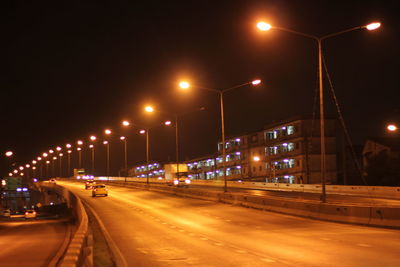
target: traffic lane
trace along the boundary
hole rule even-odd
[[[241,193],[250,195],[274,197],[294,199],[298,200],[307,201],[320,201],[320,193],[303,192],[289,191],[280,191],[264,189],[247,189],[237,188],[231,187],[233,188],[228,188],[228,192],[237,193]],[[392,199],[376,198],[372,198],[361,196],[344,195],[334,194],[327,194],[327,203],[334,204],[362,205],[384,206],[395,207],[400,207],[400,200]],[[192,188],[204,189],[203,190],[223,191],[223,188],[219,187],[212,186],[194,185],[189,186]]]
[[[170,262],[177,259],[215,266],[247,266],[245,265],[262,266],[266,264],[273,266],[295,265],[310,266],[375,266],[379,264],[386,266],[397,266],[400,262],[400,246],[399,231],[325,222],[266,212],[194,199],[178,198],[169,195],[110,186],[110,198],[92,199],[88,197],[88,193],[83,194],[99,212],[107,227],[112,229],[113,234],[116,238],[119,230],[124,229],[120,234],[119,239],[126,237],[124,245],[133,244],[132,248],[142,252],[158,262],[157,266],[162,266],[166,261]],[[168,252],[173,251],[177,253],[174,257],[168,259],[161,257],[163,251]],[[109,205],[112,206],[110,210],[103,208]],[[129,238],[125,232],[129,231]],[[145,263],[146,258],[142,257]]]
[[[0,258],[1,266],[8,267],[33,266],[47,266],[61,247],[68,233],[68,221],[60,220],[29,220],[25,221],[20,221],[0,222]]]
[[[121,192],[117,192],[119,188],[111,188],[109,197],[91,198],[89,192],[82,189],[80,185],[67,186],[91,205],[97,212],[112,238],[119,248],[130,266],[180,266],[184,265],[217,266],[265,266],[265,262],[259,259],[258,255],[238,255],[242,256],[237,259],[238,253],[243,253],[243,251],[235,247],[225,247],[227,245],[204,235],[200,232],[196,232],[185,230],[184,227],[179,227],[157,216],[158,208],[153,209],[147,204],[137,205],[136,200],[134,202],[126,198],[133,192],[123,189],[123,195],[116,197],[116,194],[121,194]],[[149,213],[147,209],[152,209],[154,213]],[[150,192],[143,192],[137,191],[138,194]],[[152,193],[155,196],[160,195]]]

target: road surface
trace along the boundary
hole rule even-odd
[[[94,209],[129,266],[332,266],[400,266],[400,230],[395,230],[333,223],[302,218],[189,198],[180,198],[165,194],[114,186],[109,186],[109,196],[92,198],[89,190],[85,190],[83,183],[65,182],[59,181],[60,185],[65,186],[77,194]]]
[[[0,221],[0,266],[5,267],[20,267],[24,266],[31,267],[43,267],[48,266],[61,247],[68,232],[68,223],[60,220],[17,220],[10,221]]]

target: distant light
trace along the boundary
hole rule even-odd
[[[35,179],[34,177],[33,182],[37,182],[38,181],[36,177]]]
[[[57,151],[61,151],[63,149],[61,147],[57,146],[56,149]]]
[[[92,135],[91,137],[90,135],[90,140],[95,141],[97,139],[96,136]]]
[[[145,134],[147,132],[144,130],[140,130],[140,134]]]
[[[286,163],[290,161],[288,159],[284,159],[284,160],[282,161]]]
[[[5,185],[6,181],[5,183],[5,180],[2,180],[2,185]],[[14,174],[11,172],[7,175],[12,176]]]
[[[260,157],[259,156],[255,156],[254,155],[253,160],[257,162],[260,161]]]
[[[81,151],[82,149],[83,148],[79,147],[78,146],[77,151]]]
[[[396,125],[392,124],[391,124],[387,126],[387,128],[389,131],[393,131],[392,132],[397,130],[398,128]]]
[[[13,153],[12,151],[7,151],[5,154],[5,156],[10,157],[14,154]]]
[[[59,153],[59,156],[62,157],[63,155],[63,153]]]
[[[260,79],[255,79],[257,80],[253,80],[252,83],[251,81],[252,85],[258,85],[262,82],[261,81]]]
[[[188,89],[190,86],[189,82],[185,81],[181,81],[179,84],[179,87],[183,89]]]
[[[36,160],[32,160],[32,164],[36,164],[38,162]]]
[[[66,148],[71,148],[71,144],[66,144]]]
[[[271,29],[272,27],[271,25],[263,21],[261,21],[257,23],[257,28],[262,31],[267,31]]]
[[[91,144],[90,143],[89,148],[93,148],[94,146],[95,145]]]
[[[50,164],[50,161],[46,161],[46,164]]]
[[[54,153],[54,150],[50,149],[49,152],[50,154]]]
[[[18,170],[17,170],[12,171],[16,174],[17,172],[18,174]]]
[[[36,166],[33,166],[32,169],[35,170],[36,170]]]
[[[28,192],[28,188],[22,188],[22,191],[26,192],[27,190]]]
[[[69,154],[73,152],[70,150],[67,151]]]
[[[169,126],[170,125],[173,123],[170,121],[165,121],[165,125]]]
[[[284,146],[288,146],[288,144],[286,143],[281,144]]]
[[[123,122],[122,120],[122,125],[125,126],[129,126],[130,124],[130,122],[125,120]]]
[[[108,135],[109,135],[113,132],[109,129],[105,129],[104,133]]]
[[[78,145],[82,145],[83,143],[83,141],[79,140],[77,142]]]
[[[373,30],[378,29],[381,25],[381,23],[379,22],[373,22],[375,23],[371,23],[366,26],[367,30]]]
[[[240,138],[236,138],[235,140],[236,142],[240,142],[242,140]]]
[[[121,136],[120,139],[121,140],[125,140],[127,138],[125,136]]]
[[[22,170],[25,168],[22,166],[20,166],[19,169]]]
[[[26,168],[30,168],[30,165],[28,164],[25,165]]]
[[[41,157],[37,157],[37,160],[40,161],[43,159]]]
[[[103,141],[103,144],[106,144],[104,145],[108,144],[108,141]]]
[[[16,190],[17,192],[21,192],[22,190],[22,188],[17,188]]]
[[[146,112],[150,113],[154,112],[154,108],[151,106],[146,106],[145,109]]]
[[[53,157],[53,160],[56,160],[57,158],[58,157]]]

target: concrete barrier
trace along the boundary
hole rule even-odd
[[[205,200],[216,201],[229,204],[276,212],[309,218],[336,222],[357,224],[383,227],[400,228],[400,208],[383,207],[375,206],[364,206],[344,205],[324,203],[317,201],[278,198],[280,197],[260,196],[247,195],[236,192],[232,192],[226,193],[195,188],[182,188],[162,186],[157,184],[151,184],[135,183],[129,182],[125,183],[109,181],[110,184],[133,187],[153,191],[172,194],[178,196],[195,198]]]
[[[88,223],[88,217],[80,199],[71,192],[62,187],[55,184],[41,183],[38,186],[55,192],[61,196],[65,199],[68,207],[72,211],[73,215],[76,219],[77,223],[77,227],[75,232],[72,237],[66,249],[64,254],[61,259],[58,260],[59,264],[57,266],[65,267],[80,266],[92,266],[91,254],[86,253],[91,251],[91,249],[87,249],[87,240],[89,224]]]

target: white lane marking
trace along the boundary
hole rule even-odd
[[[371,247],[371,246],[367,244],[363,244],[361,243],[356,245],[359,245],[357,246],[366,247]]]

